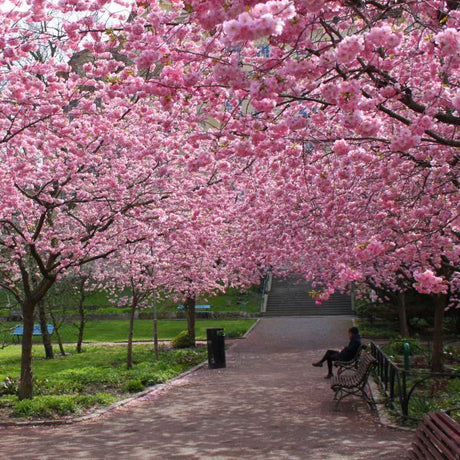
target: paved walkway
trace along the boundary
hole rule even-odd
[[[227,369],[211,370],[205,367],[166,387],[96,420],[68,426],[48,427],[11,427],[0,429],[0,459],[107,459],[117,457],[121,459],[273,459],[330,460],[391,459],[402,459],[413,434],[381,426],[362,401],[352,398],[343,402],[339,411],[334,411],[333,394],[324,378],[325,369],[313,368],[310,363],[319,357],[326,346],[340,347],[346,339],[346,331],[351,323],[348,318],[315,317],[264,318],[246,340],[238,341],[227,354]]]

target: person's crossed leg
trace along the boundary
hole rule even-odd
[[[313,366],[318,367],[322,367],[324,361],[327,361],[328,370],[328,374],[324,377],[326,378],[330,378],[333,376],[332,369],[332,363],[339,358],[340,352],[336,350],[327,350],[325,354],[321,360],[317,362],[312,363]]]

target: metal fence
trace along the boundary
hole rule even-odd
[[[377,367],[376,374],[377,380],[387,399],[386,402],[394,406],[399,406],[400,415],[406,418],[415,418],[410,416],[409,409],[410,398],[421,384],[428,380],[438,378],[460,378],[460,374],[450,373],[434,373],[427,371],[420,371],[406,370],[400,367],[391,360],[375,343],[370,342],[371,354],[377,359]]]

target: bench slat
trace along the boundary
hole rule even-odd
[[[426,460],[460,460],[460,425],[446,414],[442,412],[435,412],[426,415],[415,433],[411,448],[407,455],[407,459]]]
[[[460,447],[460,425],[456,422],[444,412],[436,412],[432,418],[446,434],[456,442]]]
[[[24,326],[22,325],[16,325],[12,333],[13,335],[17,335],[17,336],[25,334],[24,333]],[[34,324],[32,335],[40,335],[42,334],[40,325],[38,324]],[[54,331],[54,325],[50,324],[47,324],[47,329],[49,334],[52,334]]]
[[[418,440],[418,446],[426,455],[430,455],[428,458],[436,460],[446,460],[446,458],[442,453],[443,449],[442,448],[442,443],[440,449],[438,441],[432,436],[432,433],[428,434],[424,431],[419,429],[416,433],[416,440]]]
[[[421,428],[427,437],[429,437],[436,446],[443,452],[445,451],[446,455],[449,460],[455,460],[460,457],[454,453],[460,454],[460,439],[450,427],[450,424],[445,424],[444,417],[435,416],[431,417],[426,417],[422,422]]]
[[[433,448],[427,440],[422,437],[420,438],[418,434],[416,434],[414,442],[412,445],[412,451],[414,455],[417,460],[446,460],[437,450],[433,451]]]

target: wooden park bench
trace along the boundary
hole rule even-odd
[[[24,326],[22,325],[16,325],[13,331],[12,330],[12,335],[16,337],[18,344],[20,341],[20,337],[23,335],[24,331]],[[41,328],[39,324],[34,324],[33,332],[33,336],[37,336],[42,335],[42,333]],[[47,324],[48,333],[51,335],[54,331],[54,326],[51,324]]]
[[[213,307],[210,305],[196,305],[195,308],[195,312],[200,315],[198,317],[204,318],[208,318],[211,317],[212,312],[211,308]],[[177,305],[177,310],[181,311],[185,310],[183,305],[179,305],[178,307]]]
[[[360,357],[357,368],[348,372],[343,372],[333,378],[331,385],[331,389],[335,392],[334,399],[336,402],[335,408],[337,409],[341,400],[352,395],[362,396],[373,411],[376,408],[374,400],[368,384],[368,379],[371,371],[377,362],[373,356],[366,352],[362,351]]]
[[[211,305],[196,305],[195,308],[196,311],[210,311],[211,309]],[[179,310],[183,310],[184,308],[183,304],[182,305],[177,306],[178,311]]]
[[[413,442],[406,458],[412,460],[460,460],[460,425],[443,411],[436,411],[426,415],[420,423],[415,433]]]
[[[362,351],[364,351],[367,347],[366,345],[362,344],[358,347],[358,349],[353,359],[352,359],[348,361],[334,361],[334,366],[338,368],[337,371],[337,375],[341,375],[344,371],[349,370],[355,371],[357,369],[359,361]]]

